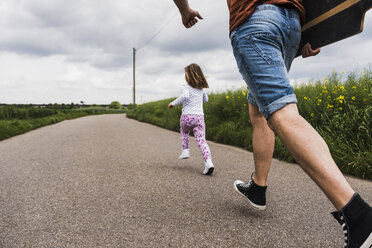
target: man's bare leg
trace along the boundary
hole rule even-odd
[[[338,210],[342,209],[350,200],[355,192],[353,190],[335,163],[330,153],[328,146],[322,138],[317,132],[304,118],[299,115],[296,104],[290,104],[279,110],[269,117],[268,122],[269,126],[274,130],[294,158],[306,173],[316,182],[336,208]]]
[[[275,136],[273,132],[268,125],[266,120],[257,107],[253,104],[249,104],[249,112],[250,118],[253,128],[253,135],[252,139],[255,170],[254,179],[255,183],[261,186],[266,186],[267,179],[272,159],[274,148],[275,140]]]

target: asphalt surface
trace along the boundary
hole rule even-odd
[[[321,191],[298,166],[274,160],[271,169],[268,184],[266,211],[259,212],[251,208],[245,199],[234,191],[233,184],[235,179],[248,180],[253,169],[252,154],[241,149],[209,142],[215,166],[214,176],[204,176],[202,158],[194,139],[190,140],[191,158],[187,160],[177,160],[180,153],[180,134],[147,124],[128,119],[123,115],[101,115],[66,121],[0,142],[0,247],[194,247],[343,247],[342,229],[330,214],[333,208]],[[348,181],[368,202],[372,204],[372,182],[348,177]]]

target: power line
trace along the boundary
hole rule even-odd
[[[174,18],[178,13],[177,11],[169,20],[169,21],[162,26],[153,36],[142,45],[138,48],[133,48],[133,105],[135,109],[136,107],[136,98],[135,81],[135,58],[136,52],[148,44],[160,34],[165,28]]]
[[[163,25],[164,26],[160,28],[151,38],[138,48],[136,49],[137,51],[144,47],[145,46],[158,36],[165,28],[174,18],[176,15],[177,17],[178,12],[174,12],[176,13],[170,18],[168,22]]]

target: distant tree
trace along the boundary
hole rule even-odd
[[[134,105],[131,103],[127,105],[127,109],[132,110],[130,109],[134,109]]]
[[[115,101],[114,101],[110,103],[109,108],[116,109],[121,109],[122,107],[120,103],[121,102]]]

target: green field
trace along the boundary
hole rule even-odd
[[[89,115],[110,114],[120,114],[126,111],[122,109],[114,109],[96,106],[86,107],[81,108],[75,105],[60,105],[56,104],[45,107],[37,107],[26,105],[16,105],[0,106],[0,141],[29,131],[40,127],[52,124],[65,120],[73,119]]]
[[[337,164],[344,173],[367,179],[372,179],[372,72],[368,70],[347,75],[334,73],[320,81],[306,83],[295,87],[295,92],[298,99],[298,107],[302,116],[313,125],[326,141]],[[209,95],[209,102],[204,105],[207,139],[226,144],[237,146],[252,151],[251,137],[252,133],[252,127],[250,122],[246,96],[248,90],[244,88],[238,90]],[[136,110],[130,109],[126,116],[145,122],[179,132],[179,119],[181,112],[181,106],[170,109],[166,107],[174,98],[138,105]],[[274,157],[289,162],[295,162],[284,146],[277,137],[276,140]]]

